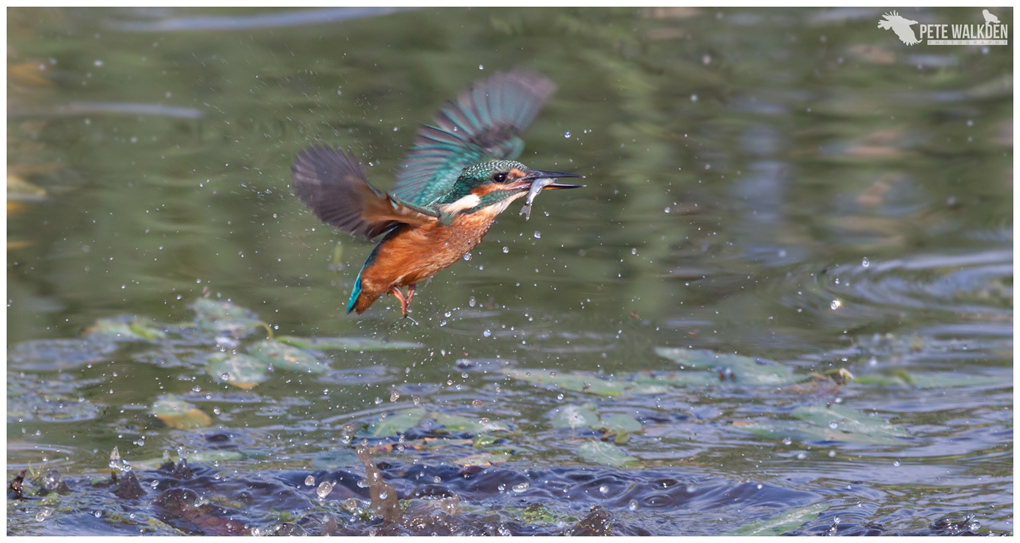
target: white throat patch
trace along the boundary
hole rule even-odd
[[[476,207],[480,202],[480,198],[473,194],[469,194],[449,204],[447,204],[440,210],[449,214],[455,214]]]

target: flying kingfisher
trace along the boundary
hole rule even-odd
[[[295,193],[322,221],[354,235],[370,239],[383,235],[358,274],[346,311],[361,314],[384,294],[391,293],[398,299],[405,318],[417,284],[457,261],[480,242],[497,217],[514,200],[527,195],[524,213],[541,190],[579,188],[584,186],[555,183],[557,178],[584,177],[573,173],[534,170],[514,160],[523,151],[523,142],[518,136],[537,113],[543,102],[555,91],[555,85],[542,74],[518,68],[478,81],[440,111],[433,124],[420,127],[412,149],[400,168],[393,190],[387,193],[368,185],[364,169],[349,152],[326,146],[307,147],[294,161],[292,172]],[[407,285],[406,295],[400,290]]]

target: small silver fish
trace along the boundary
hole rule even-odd
[[[532,184],[526,198],[525,203],[520,212],[520,214],[525,216],[527,221],[530,219],[531,206],[534,200],[541,191],[547,186],[555,183],[556,179],[554,178],[541,178],[535,180]]]

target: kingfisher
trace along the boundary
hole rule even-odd
[[[359,272],[346,311],[361,314],[379,298],[391,292],[399,302],[405,319],[417,285],[460,259],[480,242],[499,214],[518,198],[527,197],[522,213],[530,213],[531,202],[542,190],[580,188],[585,185],[557,183],[556,179],[584,177],[578,174],[533,169],[516,160],[525,145],[519,136],[557,86],[540,73],[519,68],[477,81],[444,107],[431,124],[422,126],[399,170],[392,190],[386,193],[368,184],[363,167],[350,152],[328,146],[311,146],[300,153],[293,163],[292,176],[295,194],[322,221],[348,233],[370,239],[382,236]]]

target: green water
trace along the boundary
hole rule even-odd
[[[653,468],[678,477],[764,482],[801,493],[798,504],[823,503],[825,511],[806,532],[820,533],[838,517],[858,527],[877,522],[890,531],[923,529],[946,515],[973,515],[984,529],[1012,532],[1013,47],[905,45],[877,25],[879,9],[508,9],[320,10],[124,9],[8,9],[8,480],[25,467],[53,466],[66,476],[103,474],[114,445],[127,460],[159,458],[164,450],[206,451],[210,432],[226,433],[245,458],[224,464],[235,470],[361,469],[352,454],[332,461],[322,451],[343,447],[340,430],[421,405],[440,413],[504,421],[516,429],[514,466],[524,470],[566,465],[609,467],[575,453],[588,435],[549,426],[561,406],[593,403],[600,413],[628,413],[642,424],[623,447],[636,461],[611,472]],[[472,254],[419,287],[408,321],[390,296],[359,317],[343,312],[355,275],[373,246],[319,223],[290,192],[290,163],[305,146],[320,143],[348,148],[366,163],[371,183],[387,189],[418,127],[470,82],[518,65],[541,71],[560,87],[526,132],[523,161],[534,168],[584,173],[587,189],[542,194],[527,222],[511,205]],[[194,321],[191,304],[202,295],[249,309],[278,335],[370,338],[419,343],[417,350],[317,352],[332,372],[293,377],[277,371],[249,391],[230,386],[205,371],[209,352],[244,349],[266,332],[215,339],[171,332],[167,341],[76,343],[98,320],[134,315],[165,324]],[[672,372],[681,367],[654,347],[683,347],[778,361],[801,377],[844,367],[858,378],[900,376],[896,384],[855,383],[817,388],[685,386],[619,397],[508,378],[501,367],[594,373],[614,383],[639,371]],[[794,408],[834,403],[893,422],[911,435],[889,444],[760,435],[743,431],[733,422],[791,421]],[[720,533],[781,512],[784,508],[633,510],[624,503],[612,511],[617,521],[658,533]],[[195,430],[168,429],[150,413],[153,401],[172,392],[211,415],[211,426]],[[9,533],[79,533],[78,505],[38,522],[9,503]],[[923,22],[979,23],[979,9],[903,10],[903,16]],[[389,462],[447,464],[468,452],[392,454]],[[998,18],[1012,27],[1012,10],[999,8]]]

